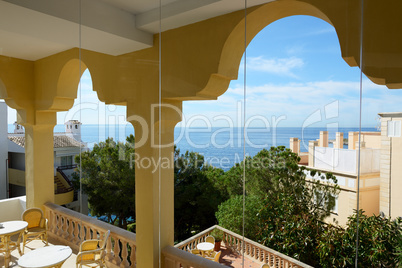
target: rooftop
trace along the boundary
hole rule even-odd
[[[74,147],[85,147],[85,144],[78,141],[66,135],[55,135],[54,138],[54,148]],[[24,148],[25,148],[25,136],[9,134],[8,139],[18,145]]]

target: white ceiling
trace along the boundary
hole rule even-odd
[[[162,8],[159,8],[160,0],[0,0],[0,55],[30,60],[35,60],[81,45],[82,48],[112,55],[119,55],[150,47],[153,40],[153,34],[158,33],[160,28],[164,31],[243,9],[245,5],[245,0],[161,0]],[[258,5],[274,0],[247,0],[248,7]]]

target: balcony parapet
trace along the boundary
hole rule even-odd
[[[73,250],[78,251],[82,241],[92,239],[97,239],[109,229],[111,232],[106,247],[106,263],[107,267],[115,268],[120,267],[136,267],[136,234],[99,220],[79,213],[57,205],[52,203],[48,203],[44,204],[46,217],[49,221],[49,228],[48,235],[52,238],[63,244],[70,246]]]
[[[175,247],[184,251],[191,252],[192,249],[195,249],[197,244],[205,241],[206,237],[215,229],[218,229],[224,232],[223,241],[226,247],[237,253],[241,255],[243,254],[242,245],[244,240],[244,254],[251,259],[264,263],[268,263],[271,267],[280,268],[284,267],[293,268],[297,268],[301,267],[306,268],[312,268],[312,267],[295,259],[269,248],[247,238],[242,239],[244,237],[217,225],[215,225],[182,242],[175,245]]]
[[[227,267],[218,263],[196,255],[189,252],[184,251],[172,246],[166,246],[162,251],[163,260],[164,264],[163,267],[166,268],[187,267],[208,268],[220,268]]]

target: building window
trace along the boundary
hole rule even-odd
[[[393,121],[388,121],[387,133],[388,137],[401,137],[401,121],[397,120]]]
[[[73,156],[64,156],[62,157],[61,158],[61,166],[65,166],[72,165],[73,163]]]

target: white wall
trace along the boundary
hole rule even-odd
[[[8,153],[8,144],[7,139],[8,141],[7,132],[8,134],[7,117],[7,106],[4,102],[0,102],[0,199],[4,199],[7,198],[7,168],[6,164]]]
[[[337,149],[326,147],[314,147],[314,167],[319,168],[341,172],[354,173],[356,172],[356,150],[342,149]]]
[[[22,196],[22,197],[13,198],[2,200],[0,200],[0,222],[15,220],[21,220],[22,213],[23,213],[26,208],[26,196]]]
[[[329,170],[340,172],[345,172],[353,174],[357,174],[357,162],[358,150],[338,149],[326,147],[314,147],[314,167]],[[376,173],[380,171],[380,149],[362,148],[360,154],[360,171],[362,174],[371,173]]]

